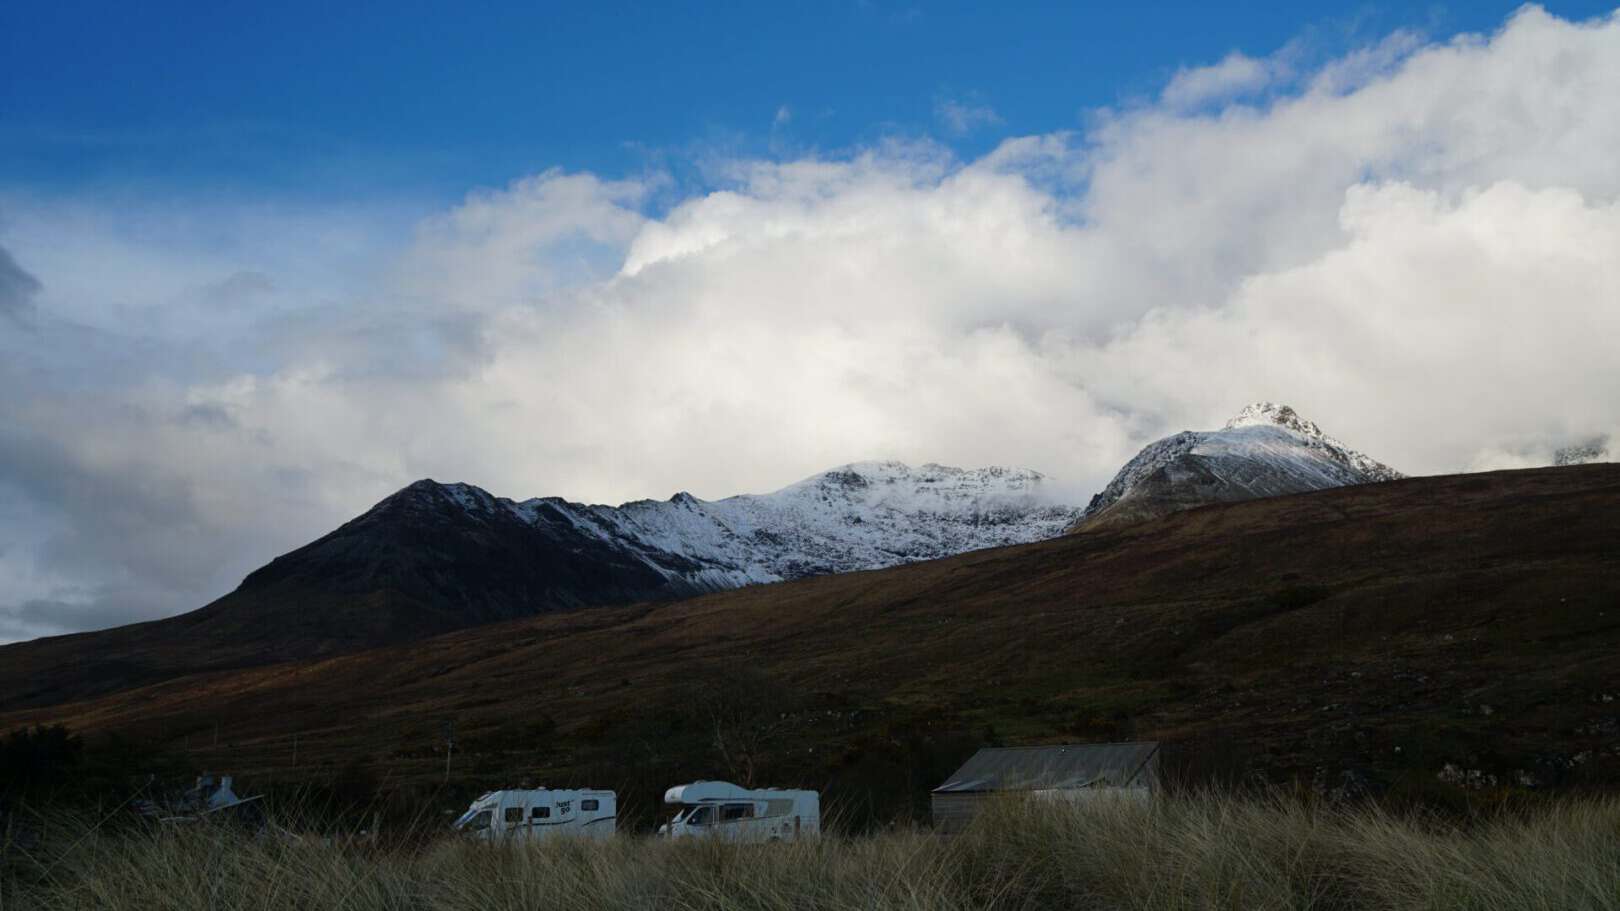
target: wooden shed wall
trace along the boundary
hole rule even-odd
[[[1098,788],[1020,792],[969,792],[932,794],[932,820],[936,831],[942,834],[954,834],[964,829],[989,800],[1030,797],[1041,799],[1064,798],[1073,801],[1084,801],[1114,799],[1151,799],[1157,789],[1156,768],[1152,777],[1145,774],[1138,778],[1139,786],[1127,788]]]
[[[1156,749],[1138,775],[1135,784],[1146,787],[1155,792],[1159,790],[1161,784],[1160,773],[1160,753]]]
[[[935,830],[943,834],[954,834],[963,830],[978,812],[985,802],[994,795],[986,793],[934,793],[932,797],[932,817]]]

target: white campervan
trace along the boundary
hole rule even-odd
[[[658,830],[660,834],[669,837],[711,837],[745,841],[789,841],[820,835],[819,793],[808,790],[748,789],[724,782],[699,781],[668,789],[663,801],[680,808],[674,818]]]
[[[611,790],[588,790],[511,789],[490,792],[480,796],[454,824],[455,829],[471,836],[491,840],[510,838],[536,839],[566,835],[593,838],[606,838],[614,835],[616,824],[616,793]]]

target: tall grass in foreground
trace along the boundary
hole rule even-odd
[[[1460,828],[1433,818],[1302,804],[1284,800],[1205,796],[1136,803],[1008,802],[990,806],[968,833],[950,839],[914,831],[782,845],[680,844],[632,836],[601,843],[570,841],[489,846],[445,838],[405,848],[318,838],[259,837],[211,826],[156,832],[54,832],[25,852],[12,845],[1,854],[0,909],[156,909],[268,908],[501,910],[508,909],[1078,909],[1480,909],[1620,909],[1620,798],[1572,800]]]

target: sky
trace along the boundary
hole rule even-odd
[[[420,477],[473,482],[501,496],[559,495],[590,502],[767,491],[838,464],[872,458],[1037,468],[1080,504],[1143,444],[1178,430],[1216,427],[1252,400],[1285,401],[1347,443],[1413,475],[1547,464],[1558,447],[1620,436],[1620,168],[1620,18],[1601,4],[1068,4],[1059,8],[865,3],[701,8],[303,4],[13,4],[0,10],[0,642],[179,614],[232,589],[243,575]]]

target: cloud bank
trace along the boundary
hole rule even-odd
[[[1620,168],[1620,18],[1571,23],[1529,6],[1493,34],[1425,44],[1403,34],[1301,73],[1246,104],[1271,71],[1242,56],[1176,75],[1157,103],[1092,113],[1082,131],[1012,138],[967,162],[929,141],[895,141],[837,156],[722,162],[713,186],[673,198],[669,181],[550,171],[476,194],[400,234],[397,213],[113,206],[1,196],[0,310],[32,310],[28,327],[0,320],[0,638],[16,638],[182,612],[230,588],[249,569],[312,538],[416,477],[467,480],[513,497],[546,494],[609,502],[686,490],[705,497],[768,489],[857,458],[1032,466],[1058,478],[1080,503],[1142,444],[1172,431],[1215,426],[1257,397],[1286,401],[1345,441],[1410,474],[1549,463],[1556,447],[1620,431]]]

